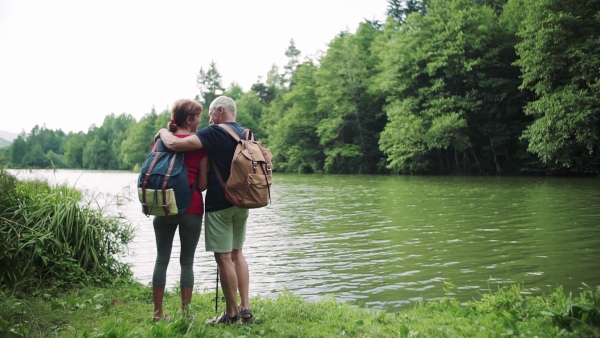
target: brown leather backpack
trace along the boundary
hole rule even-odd
[[[247,209],[265,207],[270,201],[270,190],[272,183],[272,155],[271,151],[263,146],[261,142],[255,140],[252,132],[248,129],[244,130],[245,139],[241,139],[235,131],[229,126],[225,124],[219,124],[217,125],[227,131],[238,143],[234,153],[230,169],[230,177],[225,183],[216,165],[212,160],[212,167],[215,171],[220,182],[224,190],[226,199],[235,206]]]

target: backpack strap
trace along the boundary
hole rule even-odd
[[[170,174],[171,174],[177,155],[177,153],[175,153],[170,162],[168,170],[163,181],[163,184],[161,190],[163,197],[163,203],[168,200],[167,199],[166,194],[166,190],[167,184],[171,176]],[[164,203],[163,207],[166,216],[170,215],[167,207]]]
[[[242,142],[242,143],[242,144],[247,151],[251,158],[253,165],[253,169],[256,174],[257,168],[257,164],[259,163],[255,160],[254,153],[251,149],[247,147],[245,143],[243,143],[243,141],[250,141],[254,142],[255,140],[254,135],[251,130],[246,128],[245,130],[241,133],[246,135],[246,136],[245,140],[241,140],[239,136],[229,125],[223,124],[216,125],[226,130],[238,143]],[[264,150],[263,153],[264,155]]]
[[[159,137],[155,142],[153,147],[151,151],[154,152],[172,152],[166,148],[163,142]],[[193,196],[193,191],[197,188],[199,180],[200,175],[200,171],[198,169],[198,173],[196,176],[194,180],[194,182],[190,187]]]
[[[239,135],[228,125],[223,123],[224,124],[217,124],[216,126],[220,127],[229,133],[228,134],[238,142],[242,141]],[[225,192],[226,186],[224,181],[217,167],[215,162],[209,157],[209,161],[211,162],[211,165],[216,174],[221,186]],[[246,133],[246,140],[250,141],[250,140],[254,141],[254,136],[252,132],[248,129],[244,129],[243,134]]]
[[[143,183],[142,184],[143,206],[143,210],[146,215],[147,215],[151,212],[148,209],[146,198],[146,187],[151,173],[158,159],[162,154],[163,153],[156,153],[156,154],[147,171],[145,174]]]
[[[218,169],[215,162],[210,158],[209,159],[210,163],[211,162],[212,167],[216,174],[221,186],[225,192],[226,187],[219,170]]]
[[[224,124],[218,124],[216,125],[224,129],[238,142],[242,139],[240,137],[229,125],[222,123]],[[246,139],[244,140],[250,141],[254,141],[254,135],[251,130],[246,128],[242,133],[242,135],[246,134]]]

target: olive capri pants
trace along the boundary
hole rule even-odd
[[[157,248],[157,254],[152,281],[152,286],[161,287],[166,285],[166,273],[171,254],[175,232],[178,226],[181,245],[180,256],[181,273],[180,280],[180,287],[194,287],[194,278],[193,265],[195,252],[201,232],[202,222],[202,215],[194,214],[180,214],[182,215],[164,216],[155,216],[153,222]]]

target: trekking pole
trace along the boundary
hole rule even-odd
[[[215,312],[218,312],[218,293],[219,275],[219,269],[217,265],[216,282],[216,289],[215,306]]]

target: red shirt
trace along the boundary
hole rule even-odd
[[[188,176],[189,184],[192,185],[197,178],[198,173],[199,169],[199,164],[200,160],[207,156],[206,152],[200,148],[199,150],[195,150],[189,151],[184,152],[185,155],[184,160],[188,170]],[[204,215],[204,210],[203,199],[202,194],[198,188],[193,193],[191,202],[189,207],[186,212],[186,214],[195,214]],[[178,134],[173,134],[180,138],[184,138],[190,135]],[[200,180],[198,180],[196,185],[198,186]]]

